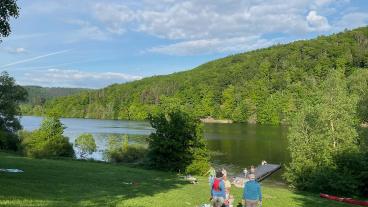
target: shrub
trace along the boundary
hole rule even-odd
[[[86,158],[88,154],[89,155],[90,155],[97,150],[97,147],[94,139],[92,134],[85,133],[87,134],[81,134],[75,141],[75,145],[78,149],[79,148],[80,157],[82,158]]]
[[[142,146],[136,145],[129,145],[126,150],[124,150],[121,148],[117,150],[108,152],[108,153],[107,157],[110,162],[115,162],[120,163],[118,162],[127,163],[133,163],[141,161],[144,159],[147,153],[147,149]]]
[[[208,168],[204,171],[205,166],[208,166],[209,160],[209,155],[203,136],[202,126],[199,120],[180,110],[174,110],[167,114],[160,112],[154,116],[150,115],[150,123],[155,130],[156,131],[149,136],[149,150],[148,154],[149,164],[153,167],[158,169],[185,172],[191,172],[194,174],[201,174],[209,169]]]
[[[298,175],[293,175],[299,179],[294,182],[298,184],[297,188],[304,190],[321,193],[327,193],[344,196],[355,195],[367,195],[368,191],[368,157],[362,153],[357,151],[353,152],[345,152],[347,151],[333,155],[332,162],[333,164],[329,165],[325,164],[320,166],[316,169],[306,166],[303,167],[303,173]]]
[[[29,135],[24,137],[21,144],[24,152],[27,156],[39,158],[54,157],[74,157],[74,151],[72,146],[69,142],[67,137],[63,136],[64,127],[58,118],[54,117],[48,117],[43,120],[40,128],[36,130]]]
[[[143,161],[146,156],[147,152],[147,150],[144,146],[136,144],[132,145],[128,145],[128,136],[124,135],[124,140],[122,140],[116,136],[110,136],[108,139],[108,144],[107,148],[105,152],[105,159],[106,159],[110,162],[115,162],[134,163],[142,161]]]
[[[200,151],[194,154],[194,158],[191,163],[187,166],[185,171],[187,174],[200,175],[205,175],[208,171],[210,169],[210,165],[208,157],[208,155],[205,151],[199,152],[202,150],[197,150]],[[201,153],[205,153],[206,154],[201,154]]]
[[[339,195],[363,195],[366,188],[368,184],[363,180],[367,181],[366,173],[368,172],[367,161],[365,157],[362,153],[356,152],[344,152],[334,156],[333,160],[335,164],[330,167],[323,167],[316,171],[311,175],[315,178],[311,180],[310,184],[310,188],[318,191],[319,192],[324,192]]]

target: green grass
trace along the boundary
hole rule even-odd
[[[31,159],[7,153],[0,152],[0,168],[16,168],[23,169],[25,173],[0,173],[0,206],[96,206],[147,206],[194,207],[207,202],[209,197],[209,187],[206,178],[200,177],[198,185],[189,184],[180,179],[177,175],[170,173],[146,170],[111,164],[70,160],[59,160]],[[286,187],[263,184],[264,207],[292,207],[296,206],[305,207],[342,207],[347,205],[321,199],[317,195],[291,192]],[[233,187],[232,191],[238,203],[241,198],[241,190]],[[131,182],[134,184],[125,184]]]

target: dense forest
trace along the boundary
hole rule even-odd
[[[58,97],[67,96],[79,93],[79,92],[84,91],[90,90],[92,89],[76,88],[51,87],[29,86],[23,86],[27,92],[28,96],[27,100],[22,103],[21,108],[23,113],[26,114],[37,114],[37,115],[41,114],[42,110],[42,108],[46,102],[50,100]]]
[[[282,45],[277,45],[267,48],[230,56],[204,64],[192,70],[163,76],[155,76],[136,81],[123,84],[117,84],[95,91],[83,91],[77,94],[47,101],[41,107],[37,105],[33,108],[41,111],[43,113],[56,112],[65,117],[142,120],[147,118],[148,114],[155,111],[160,107],[166,109],[174,107],[179,107],[199,117],[212,117],[218,119],[229,119],[239,122],[247,122],[267,124],[280,124],[290,122],[292,116],[305,104],[312,104],[316,93],[327,76],[338,67],[344,67],[344,78],[347,82],[350,93],[363,98],[367,90],[368,70],[368,27],[364,27],[327,36],[321,36],[312,40],[304,40]]]

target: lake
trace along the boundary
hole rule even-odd
[[[287,132],[287,128],[282,126],[274,126],[234,123],[236,124],[204,124],[204,135],[207,141],[210,150],[213,156],[213,162],[218,166],[223,166],[229,169],[233,172],[240,172],[242,168],[252,165],[258,165],[263,160],[272,163],[284,164],[288,162],[290,158],[287,149],[287,141],[286,136]],[[129,135],[129,142],[140,142],[144,143],[144,138],[148,136],[153,130],[148,122],[136,121],[105,120],[87,119],[65,118],[61,119],[66,128],[63,134],[68,137],[72,143],[81,133],[89,133],[93,134],[99,150],[91,156],[95,159],[103,160],[103,151],[106,146],[107,137],[111,135],[116,135],[121,136],[126,134]],[[21,123],[25,130],[33,131],[39,127],[43,117],[23,116],[21,119]],[[279,174],[272,178],[279,180]]]

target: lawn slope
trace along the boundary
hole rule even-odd
[[[197,206],[208,201],[209,195],[209,187],[205,177],[201,177],[198,185],[188,184],[174,174],[133,168],[120,165],[72,160],[61,160],[31,159],[7,153],[0,152],[0,168],[17,168],[24,169],[24,173],[15,174],[7,173],[0,173],[0,206],[106,206],[161,206],[180,207]],[[283,187],[267,185],[263,185],[264,207],[293,207],[297,206],[304,207],[342,207],[347,205],[321,199],[316,195],[295,193]],[[241,197],[241,190],[233,188],[237,203]]]

